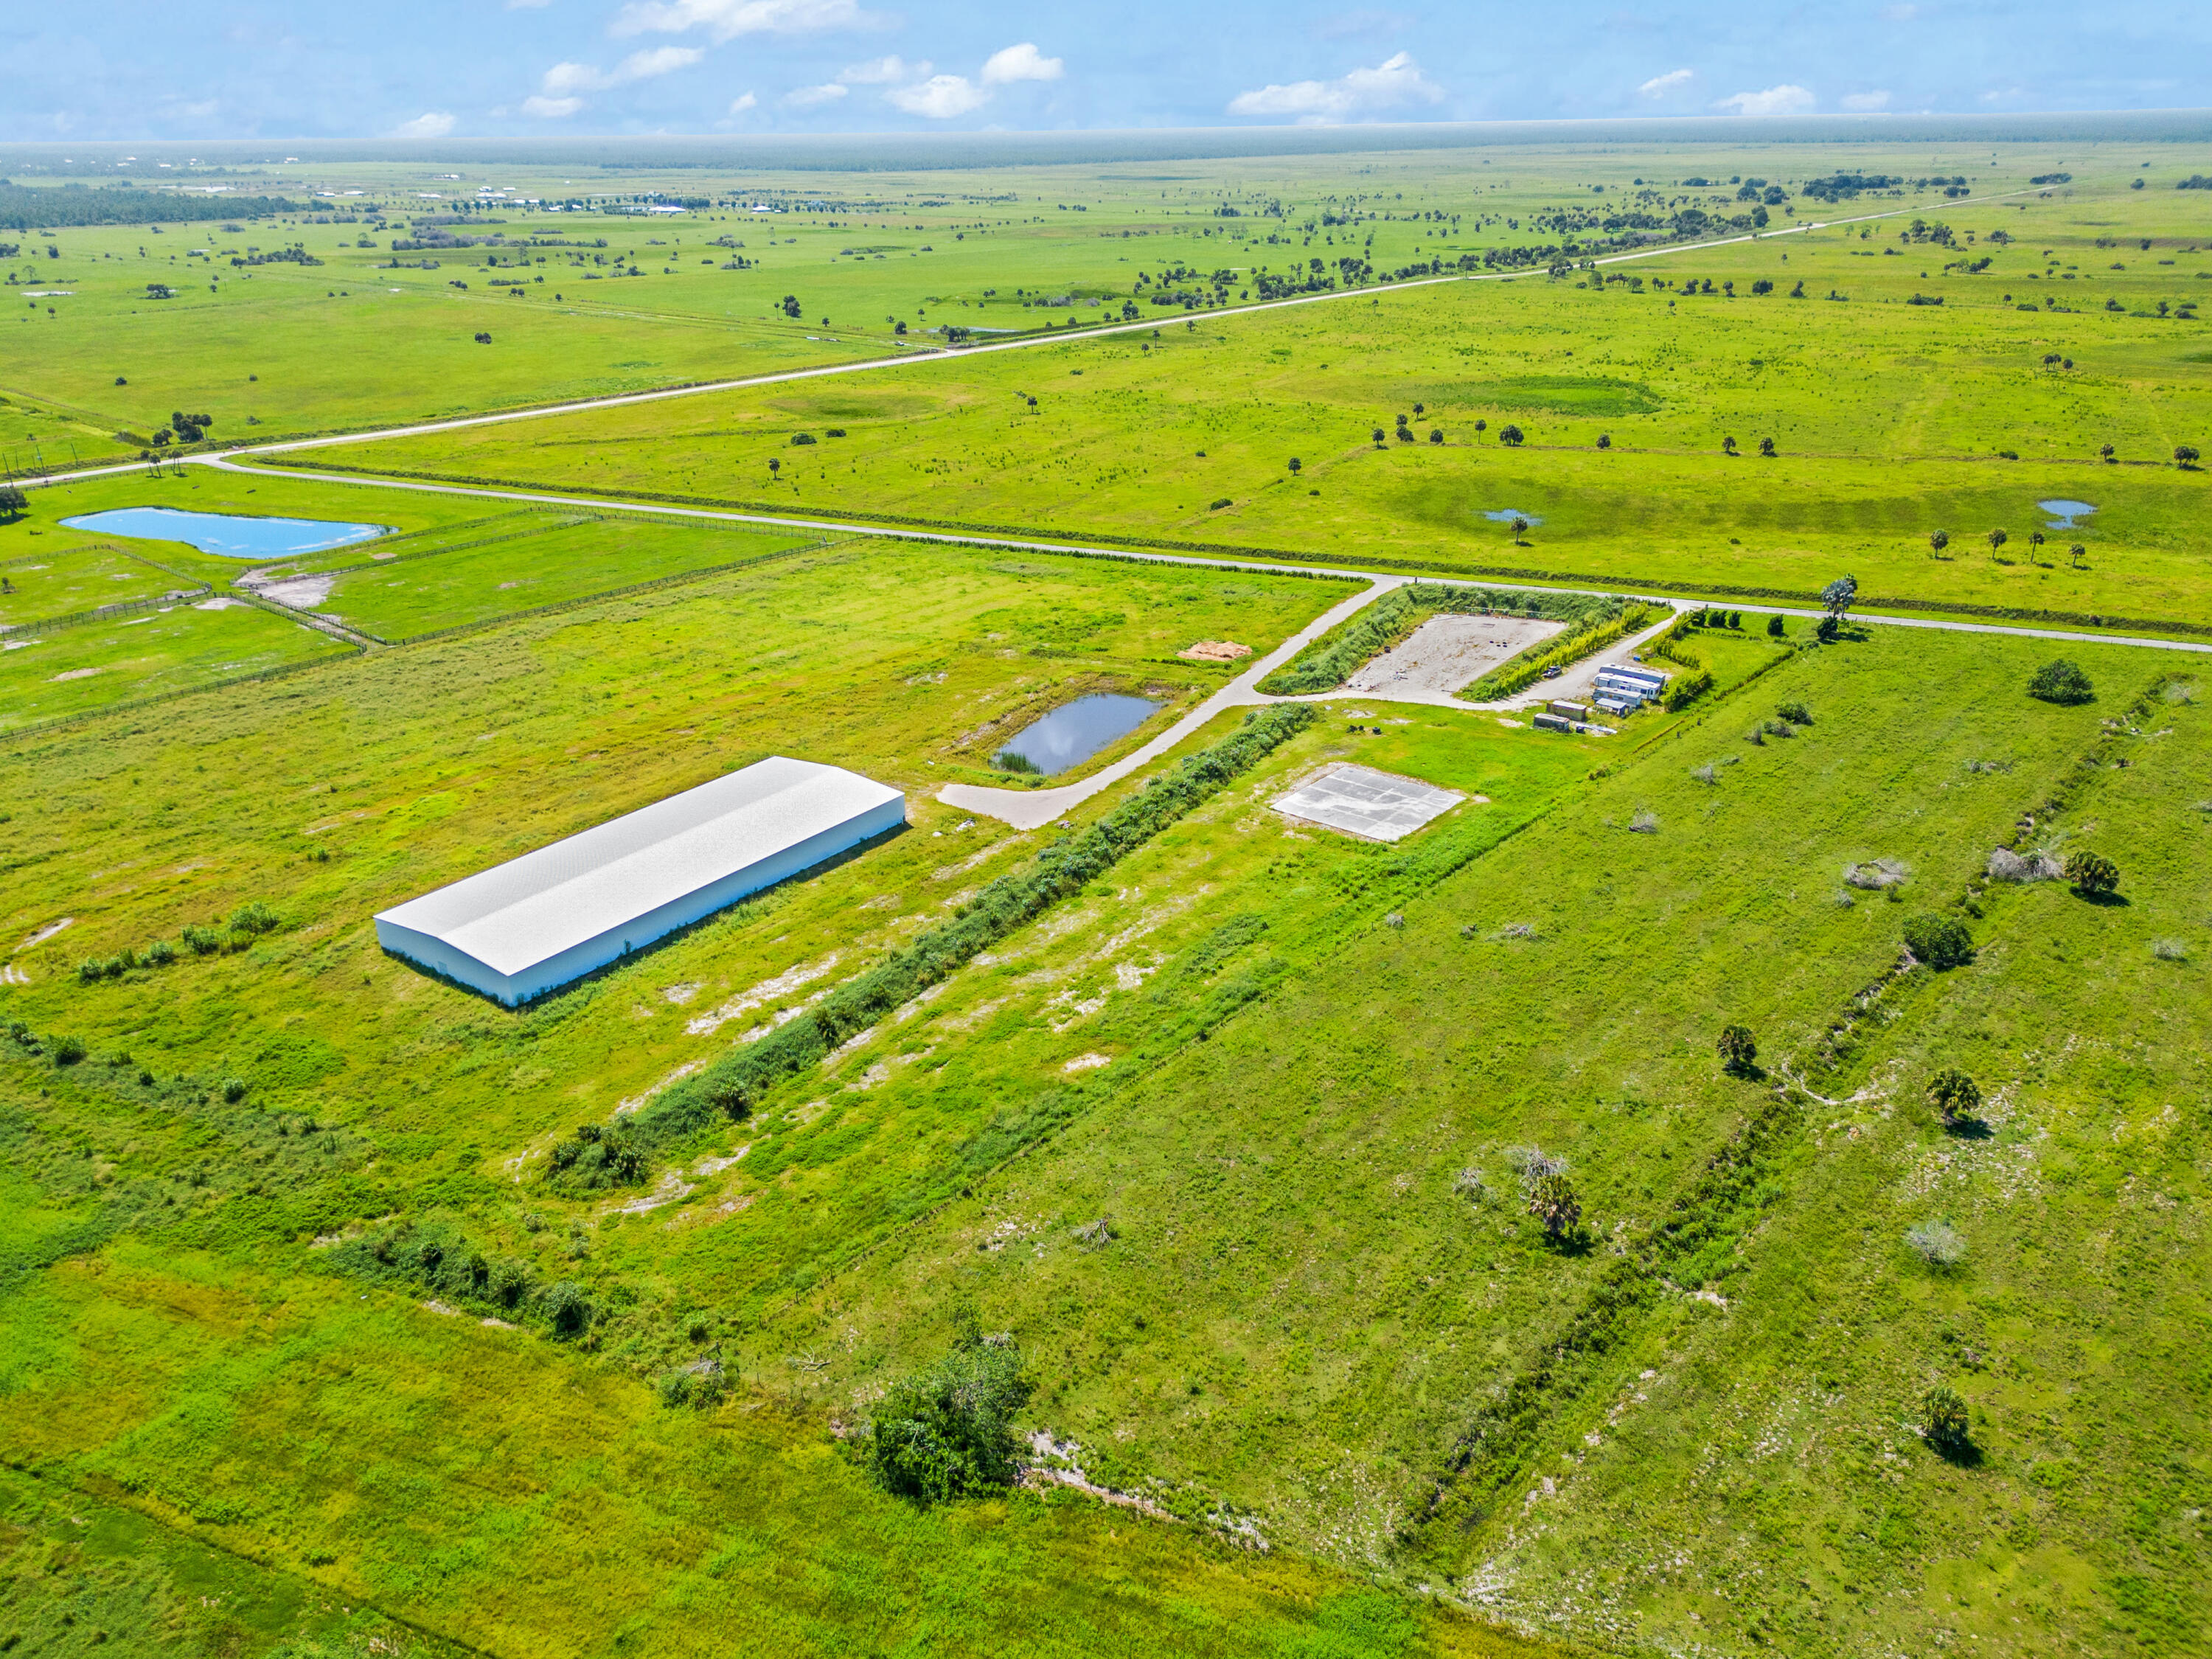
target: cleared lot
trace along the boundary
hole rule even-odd
[[[1409,779],[1349,764],[1336,766],[1307,781],[1271,805],[1285,815],[1369,839],[1394,842],[1425,825],[1467,798],[1462,793],[1439,788]]]

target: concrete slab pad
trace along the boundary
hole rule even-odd
[[[1464,794],[1356,765],[1342,764],[1305,781],[1271,805],[1285,815],[1369,839],[1392,842],[1425,825],[1466,798]]]

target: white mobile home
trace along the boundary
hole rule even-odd
[[[424,895],[374,916],[379,940],[386,950],[512,1006],[550,990],[906,821],[902,793],[840,768],[774,757]]]

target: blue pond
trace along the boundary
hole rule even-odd
[[[1483,511],[1480,516],[1492,522],[1510,524],[1516,519],[1525,519],[1532,527],[1542,525],[1543,520],[1540,515],[1522,513],[1514,509],[1500,509]]]
[[[1093,694],[1063,706],[1028,726],[998,752],[1012,752],[1030,761],[1048,776],[1073,767],[1139,726],[1161,706],[1147,699],[1120,694]]]
[[[2094,504],[2061,498],[2039,501],[2036,504],[2042,512],[2054,515],[2047,523],[2046,528],[2069,529],[2077,527],[2075,521],[2077,518],[2087,515],[2097,510]]]
[[[100,512],[62,520],[70,527],[106,534],[182,542],[210,554],[249,560],[271,559],[329,550],[388,534],[390,526],[330,521],[199,513],[154,506]]]

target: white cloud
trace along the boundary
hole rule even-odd
[[[1844,110],[1856,112],[1872,112],[1887,109],[1891,100],[1892,94],[1884,89],[1849,94],[1840,100],[1841,106]]]
[[[1660,97],[1683,87],[1694,79],[1694,72],[1686,68],[1658,76],[1641,84],[1638,90],[1640,94],[1650,97]]]
[[[718,43],[755,34],[793,35],[876,27],[883,19],[864,10],[854,0],[631,0],[613,20],[610,32],[618,36],[651,32],[681,33],[702,27]]]
[[[758,101],[755,94],[749,91],[732,100],[728,108],[727,113],[732,116],[740,115],[756,108]]]
[[[1755,117],[1781,116],[1806,112],[1814,107],[1817,100],[1810,90],[1794,84],[1785,83],[1759,92],[1740,93],[1717,101],[1712,107],[1741,116]]]
[[[430,112],[400,124],[388,135],[393,137],[422,139],[443,137],[453,131],[457,118],[449,112]]]
[[[1009,84],[1022,82],[1048,82],[1060,79],[1064,73],[1064,59],[1042,57],[1034,43],[1024,42],[1000,50],[985,61],[979,77],[985,86]]]
[[[1336,121],[1419,102],[1433,104],[1443,99],[1443,89],[1425,78],[1408,52],[1399,52],[1374,69],[1358,69],[1333,82],[1307,81],[1286,84],[1275,83],[1237,95],[1227,106],[1230,114],[1247,116],[1291,116],[1306,123]]]
[[[848,85],[894,84],[927,77],[932,73],[933,65],[927,61],[911,64],[894,54],[884,58],[849,66],[839,73],[836,80]]]
[[[939,74],[915,84],[891,88],[885,94],[887,100],[902,112],[934,119],[950,119],[972,112],[988,101],[991,94],[963,76]]]
[[[700,62],[706,55],[702,48],[665,46],[635,52],[617,65],[610,79],[611,83],[653,78],[687,68]]]
[[[781,100],[787,106],[801,109],[813,108],[841,100],[848,95],[848,88],[842,84],[830,82],[819,85],[799,88],[787,94]]]
[[[520,106],[524,114],[538,118],[552,119],[563,118],[574,114],[585,106],[585,100],[576,96],[550,97],[533,94],[524,100]]]
[[[541,78],[541,93],[548,99],[558,99],[580,91],[595,90],[605,83],[601,72],[595,66],[580,63],[563,61],[550,68]]]

